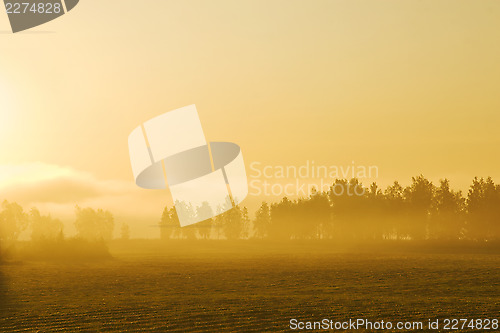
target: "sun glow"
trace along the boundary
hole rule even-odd
[[[7,86],[4,81],[0,81],[0,140],[5,139],[5,134],[8,130],[12,117],[12,99]]]

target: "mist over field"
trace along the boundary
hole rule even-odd
[[[374,184],[367,188],[355,180],[335,180],[329,192],[313,192],[310,197],[294,200],[285,198],[275,203],[263,203],[252,218],[245,207],[238,206],[214,218],[183,228],[179,226],[176,209],[167,206],[158,217],[158,239],[135,239],[128,225],[117,221],[110,211],[76,206],[74,225],[78,235],[66,238],[62,222],[50,215],[43,215],[35,207],[27,211],[16,203],[5,201],[0,212],[1,247],[0,280],[0,328],[14,332],[28,330],[157,331],[187,332],[244,331],[289,331],[292,319],[304,323],[324,320],[344,321],[359,319],[428,325],[428,321],[463,317],[493,320],[498,317],[500,300],[500,264],[499,219],[500,187],[490,179],[475,179],[466,196],[450,188],[448,181],[443,180],[438,187],[421,176],[412,178],[412,184],[405,189],[396,182],[383,191]],[[334,193],[338,186],[358,186],[364,191],[362,196]],[[18,240],[21,231],[30,233],[30,240]],[[194,207],[184,206],[184,214],[196,214]],[[357,331],[372,331],[362,327]],[[465,328],[461,331],[478,331]]]
[[[500,0],[437,0],[247,0],[89,1],[57,0],[62,17],[48,21],[47,0],[4,0],[6,13],[0,13],[0,332],[263,332],[326,331],[369,332],[499,332],[500,296],[500,98]],[[341,326],[357,320],[387,325],[380,328]],[[30,30],[14,33],[16,19]]]
[[[315,247],[310,244],[272,244],[260,243],[248,244],[230,243],[225,245],[202,241],[173,241],[171,245],[158,241],[115,241],[109,244],[113,259],[105,261],[65,262],[24,262],[2,267],[9,287],[5,299],[1,302],[0,326],[9,331],[36,330],[47,331],[51,330],[134,331],[138,330],[182,332],[191,331],[205,332],[224,331],[289,331],[289,321],[293,318],[304,321],[328,318],[341,321],[353,318],[392,321],[421,321],[425,323],[429,319],[462,318],[498,318],[500,263],[500,255],[474,249],[460,254],[451,254],[438,250],[403,249],[376,251],[372,248],[363,249],[349,248],[332,250],[331,244]]]

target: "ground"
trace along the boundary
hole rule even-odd
[[[140,252],[127,251],[127,246],[118,244],[111,247],[114,260],[82,262],[13,262],[1,264],[0,287],[0,331],[22,331],[27,330],[50,331],[66,329],[92,331],[120,331],[133,330],[186,332],[245,331],[290,331],[290,320],[294,318],[300,321],[317,321],[327,318],[337,321],[364,318],[374,321],[423,321],[450,318],[498,319],[500,310],[500,255],[485,253],[399,253],[339,252],[318,250],[307,252],[302,248],[298,251],[219,251],[213,247],[184,250],[145,248]]]

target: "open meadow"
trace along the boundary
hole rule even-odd
[[[327,318],[338,321],[361,318],[390,321],[459,318],[497,318],[500,310],[500,255],[488,253],[396,253],[388,251],[335,252],[317,248],[307,252],[303,246],[296,250],[282,249],[278,246],[266,250],[260,245],[253,245],[254,250],[207,245],[194,248],[184,245],[163,248],[156,243],[145,241],[138,245],[112,244],[110,249],[114,258],[110,260],[81,262],[37,262],[22,261],[1,264],[0,289],[1,297],[0,331],[44,331],[68,330],[101,331],[169,331],[176,332],[255,331],[289,331],[290,319],[294,318],[304,321],[317,321]]]

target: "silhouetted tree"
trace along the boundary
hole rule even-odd
[[[481,240],[487,240],[500,239],[500,185],[495,185],[490,176],[486,180],[482,179],[474,178],[473,183],[469,189],[467,201],[467,209],[468,213],[467,220],[467,228],[469,232],[469,236],[474,239]]]
[[[33,208],[30,215],[31,229],[32,230],[31,237],[32,241],[54,240],[59,239],[63,233],[63,225],[61,221],[57,219],[53,219],[50,215],[42,216],[37,208]]]
[[[327,192],[319,192],[313,187],[311,195],[307,199],[299,200],[297,203],[299,213],[298,214],[301,220],[296,222],[297,227],[293,228],[295,233],[294,238],[315,239],[327,238],[327,230],[329,230],[331,219],[331,208]]]
[[[387,229],[385,237],[389,239],[402,239],[408,236],[409,230],[407,223],[408,216],[407,213],[407,208],[408,204],[405,200],[404,193],[404,188],[396,181],[384,191],[384,197],[386,206],[384,212],[387,223]]]
[[[223,228],[225,221],[223,213],[219,213],[213,220],[212,225],[213,233],[215,236],[215,238],[219,240],[223,238],[224,234]]]
[[[464,233],[465,221],[464,217],[465,201],[460,191],[456,192],[450,189],[448,178],[440,181],[440,185],[435,192],[435,206],[433,210],[433,215],[430,227],[430,237],[435,239],[456,240],[464,237]]]
[[[366,190],[358,180],[354,178],[349,181],[345,179],[336,179],[328,194],[332,205],[333,215],[333,231],[334,237],[341,240],[352,240],[360,237],[361,231],[365,224],[363,208],[365,207],[364,203],[366,202],[364,195]]]
[[[292,231],[291,227],[290,227],[294,220],[294,203],[285,197],[278,203],[272,204],[270,209],[271,223],[269,229],[269,237],[272,239],[281,239],[285,240],[290,239],[292,235]]]
[[[412,184],[405,189],[405,197],[409,204],[409,221],[407,232],[412,239],[419,240],[425,239],[428,235],[429,222],[435,190],[434,185],[422,175],[416,177],[412,177]]]
[[[180,232],[180,226],[175,212],[175,208],[171,208],[165,207],[161,216],[159,224],[160,228],[160,239],[167,239],[174,238],[178,237],[178,232]]]
[[[363,238],[380,240],[383,239],[391,232],[391,224],[387,214],[387,201],[383,193],[376,183],[374,181],[368,190],[365,191],[365,202],[366,208],[364,209],[363,220]]]
[[[223,225],[224,233],[227,239],[231,240],[238,239],[242,236],[242,233],[244,225],[243,210],[238,206],[230,209],[222,214],[224,223]]]
[[[114,220],[113,216],[110,212],[101,209],[95,210],[91,208],[81,208],[77,206],[76,209],[76,215],[75,228],[76,228],[78,237],[92,241],[101,240],[108,241],[112,239],[114,226]]]
[[[196,238],[196,234],[197,230],[195,225],[190,224],[196,220],[196,210],[190,202],[189,204],[183,201],[175,201],[175,210],[178,217],[178,221],[183,221],[189,225],[181,228],[182,237],[191,240]]]
[[[122,223],[121,228],[121,239],[124,240],[129,240],[130,238],[130,228],[128,224],[124,223]]]
[[[242,207],[241,209],[242,223],[243,221],[242,231],[240,235],[240,237],[244,239],[248,239],[253,231],[252,229],[252,225],[251,220],[249,216],[248,210],[246,207]]]
[[[269,205],[265,202],[262,202],[261,206],[260,207],[257,211],[255,216],[254,225],[255,232],[254,236],[257,238],[261,239],[267,237],[269,232],[270,220],[270,209]]]
[[[213,220],[212,220],[211,216],[213,216],[213,211],[211,207],[207,201],[203,202],[201,206],[197,208],[197,214],[198,218],[203,218],[205,219],[201,222],[197,223],[198,231],[199,235],[201,239],[207,239],[210,237]]]
[[[227,212],[232,209],[233,205],[231,198],[227,196],[224,203],[221,206],[217,207],[217,216],[213,220],[212,224],[214,232],[216,239],[223,239],[224,235],[227,239],[228,238],[226,234],[226,225],[228,222]]]
[[[10,203],[6,200],[1,204],[2,210],[0,213],[0,241],[7,242],[12,242],[17,240],[22,231],[24,231],[28,225],[29,220],[27,215],[24,211],[22,207],[16,203]]]

